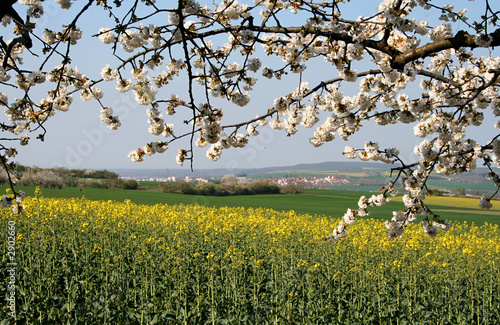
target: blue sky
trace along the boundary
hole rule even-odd
[[[145,143],[158,139],[147,132],[147,125],[146,107],[136,104],[131,93],[122,94],[113,90],[114,84],[100,85],[105,95],[103,103],[121,114],[122,127],[115,131],[108,130],[103,122],[99,120],[99,106],[96,101],[82,102],[77,95],[69,112],[59,112],[46,123],[48,131],[44,142],[33,139],[28,147],[19,148],[20,153],[16,159],[19,163],[30,166],[49,167],[63,166],[69,168],[180,168],[175,162],[175,156],[181,143],[184,148],[188,147],[187,142],[174,142],[166,153],[149,157],[142,163],[132,163],[127,156],[129,151],[142,147]],[[268,127],[262,128],[260,136],[252,138],[247,147],[242,149],[231,149],[224,152],[221,159],[216,162],[209,161],[205,155],[206,147],[195,151],[194,168],[225,168],[230,171],[245,168],[287,165],[328,161],[346,160],[341,154],[345,146],[362,147],[365,140],[379,141],[380,148],[397,147],[401,150],[401,157],[408,162],[413,162],[416,157],[413,153],[413,147],[421,140],[413,137],[412,128],[405,125],[376,126],[368,124],[347,142],[339,138],[318,148],[313,147],[308,141],[316,127],[309,129],[299,128],[299,132],[291,137],[287,137],[285,131],[274,131]],[[72,52],[73,63],[90,78],[97,79],[102,68],[107,63],[117,62],[110,55],[110,49],[105,47],[96,38],[90,39],[90,35],[95,34],[100,27],[110,27],[112,22],[106,23],[106,16],[94,10],[86,14],[93,19],[81,26],[86,40],[81,42]],[[228,112],[234,115],[235,120],[242,117],[252,118],[272,107],[273,99],[296,89],[299,81],[298,75],[291,75],[282,82],[270,81],[261,76],[260,71],[254,76],[260,80],[253,93],[250,104],[244,108],[228,105],[220,106],[229,108]],[[71,16],[50,0],[46,9],[46,16],[38,25],[39,29],[66,24]],[[325,65],[310,65],[302,77],[304,81],[311,80],[310,86],[319,78],[329,79],[338,75],[331,66],[325,74]],[[158,91],[158,97],[168,97],[172,94],[185,92],[186,83],[174,83]],[[344,84],[343,89],[346,94],[357,92],[358,87],[356,83]],[[453,1],[457,9],[471,7],[472,3],[468,1]],[[358,7],[357,3],[369,4],[376,9],[376,1],[351,1],[351,5]],[[487,138],[482,128],[474,131],[477,136]],[[407,92],[414,95],[419,93],[418,84]],[[41,50],[35,46],[32,50],[36,52]],[[166,123],[172,122],[166,117]],[[190,168],[187,163],[183,168]],[[74,6],[80,7],[77,1]],[[180,121],[175,119],[174,125]],[[492,129],[488,123],[487,128]]]

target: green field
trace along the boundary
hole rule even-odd
[[[60,189],[42,189],[42,195],[46,197],[75,198],[84,197],[91,200],[110,200],[120,202],[128,199],[137,204],[146,204],[150,205],[159,204],[197,204],[212,207],[221,207],[270,208],[277,211],[286,211],[293,210],[297,213],[315,215],[323,215],[336,218],[342,216],[348,208],[355,209],[360,195],[370,196],[374,193],[359,191],[316,189],[305,189],[302,194],[296,195],[281,194],[267,195],[229,196],[219,197],[163,193],[152,191],[149,183],[149,190],[131,190],[86,188],[82,190],[71,187]],[[478,224],[489,223],[500,224],[500,201],[490,210],[482,210],[478,209],[478,199],[464,198],[456,199],[444,197],[432,197],[429,201],[429,207],[437,214],[444,218],[456,221],[469,221]],[[399,197],[394,197],[393,201],[381,207],[371,209],[371,217],[377,219],[390,219],[394,210],[405,209]],[[28,196],[34,196],[35,186],[19,186],[18,189],[26,192]],[[467,204],[458,206],[456,202],[467,202]],[[5,185],[0,190],[5,191]]]

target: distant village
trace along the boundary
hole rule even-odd
[[[299,185],[305,188],[332,187],[333,186],[350,185],[353,181],[339,176],[330,175],[325,177],[289,177],[265,178],[265,179],[273,182],[280,186],[285,186],[294,184]],[[151,177],[120,177],[124,180],[148,181],[163,182],[171,182],[184,181],[190,183],[206,183],[220,181],[222,178],[214,177],[179,177],[172,176],[163,178]],[[251,182],[258,180],[259,179],[246,177],[237,177],[238,183]]]

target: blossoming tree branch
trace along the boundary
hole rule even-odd
[[[392,124],[406,123],[422,141],[415,148],[418,161],[404,161],[396,148],[383,148],[368,138],[363,149],[346,147],[344,154],[349,158],[384,162],[390,165],[391,179],[378,196],[361,197],[357,207],[346,212],[341,223],[329,236],[335,241],[346,236],[347,227],[358,217],[367,216],[369,207],[385,204],[399,181],[403,186],[405,211],[398,211],[385,223],[391,239],[401,238],[406,226],[419,215],[424,215],[423,230],[431,236],[450,227],[450,222],[442,220],[425,205],[424,201],[429,192],[426,182],[432,173],[454,175],[471,171],[479,164],[490,169],[489,177],[499,192],[500,180],[495,170],[500,162],[500,132],[493,132],[483,144],[467,136],[468,127],[492,124],[500,130],[500,120],[484,120],[485,114],[500,117],[499,79],[500,58],[493,55],[495,46],[500,46],[499,3],[485,0],[459,2],[464,5],[481,7],[481,14],[469,16],[467,9],[430,0],[385,0],[373,8],[360,6],[359,1],[323,0],[224,0],[218,3],[210,1],[98,0],[55,0],[60,7],[75,13],[56,30],[38,28],[37,23],[43,16],[47,1],[35,0],[4,1],[0,13],[4,27],[0,41],[0,103],[7,117],[0,122],[3,133],[0,144],[2,167],[8,171],[13,185],[16,178],[11,160],[17,153],[16,145],[27,146],[33,137],[43,140],[47,130],[44,125],[52,116],[68,110],[77,97],[100,106],[100,118],[112,130],[120,128],[120,117],[105,102],[106,96],[101,89],[104,83],[114,83],[117,93],[133,92],[137,103],[144,106],[154,141],[130,152],[131,161],[139,162],[152,155],[176,149],[177,164],[193,163],[195,147],[205,147],[207,158],[216,162],[227,149],[244,147],[266,126],[294,135],[302,128],[315,128],[310,139],[311,145],[318,147],[337,138],[346,140],[370,121],[389,133]],[[73,47],[84,37],[97,37],[102,43],[102,51],[120,63],[103,66],[100,76],[86,75],[85,66],[72,65]],[[278,86],[285,75],[296,75],[297,85],[265,108],[252,106],[252,90],[260,79],[272,79]],[[81,30],[92,10],[105,10],[110,23],[97,30]],[[318,61],[331,67],[319,80],[302,80],[307,67]],[[228,111],[243,108],[255,111],[256,118],[228,122],[226,118]],[[20,211],[20,194],[14,191],[14,195],[4,197],[3,204]],[[186,95],[171,95],[168,89],[175,82],[185,82]],[[495,194],[481,199],[480,206],[488,209]],[[357,17],[345,15],[355,9]]]

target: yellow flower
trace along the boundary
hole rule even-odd
[[[97,253],[101,252],[102,248],[100,245],[96,244],[95,244],[93,249],[92,251],[93,253]]]

